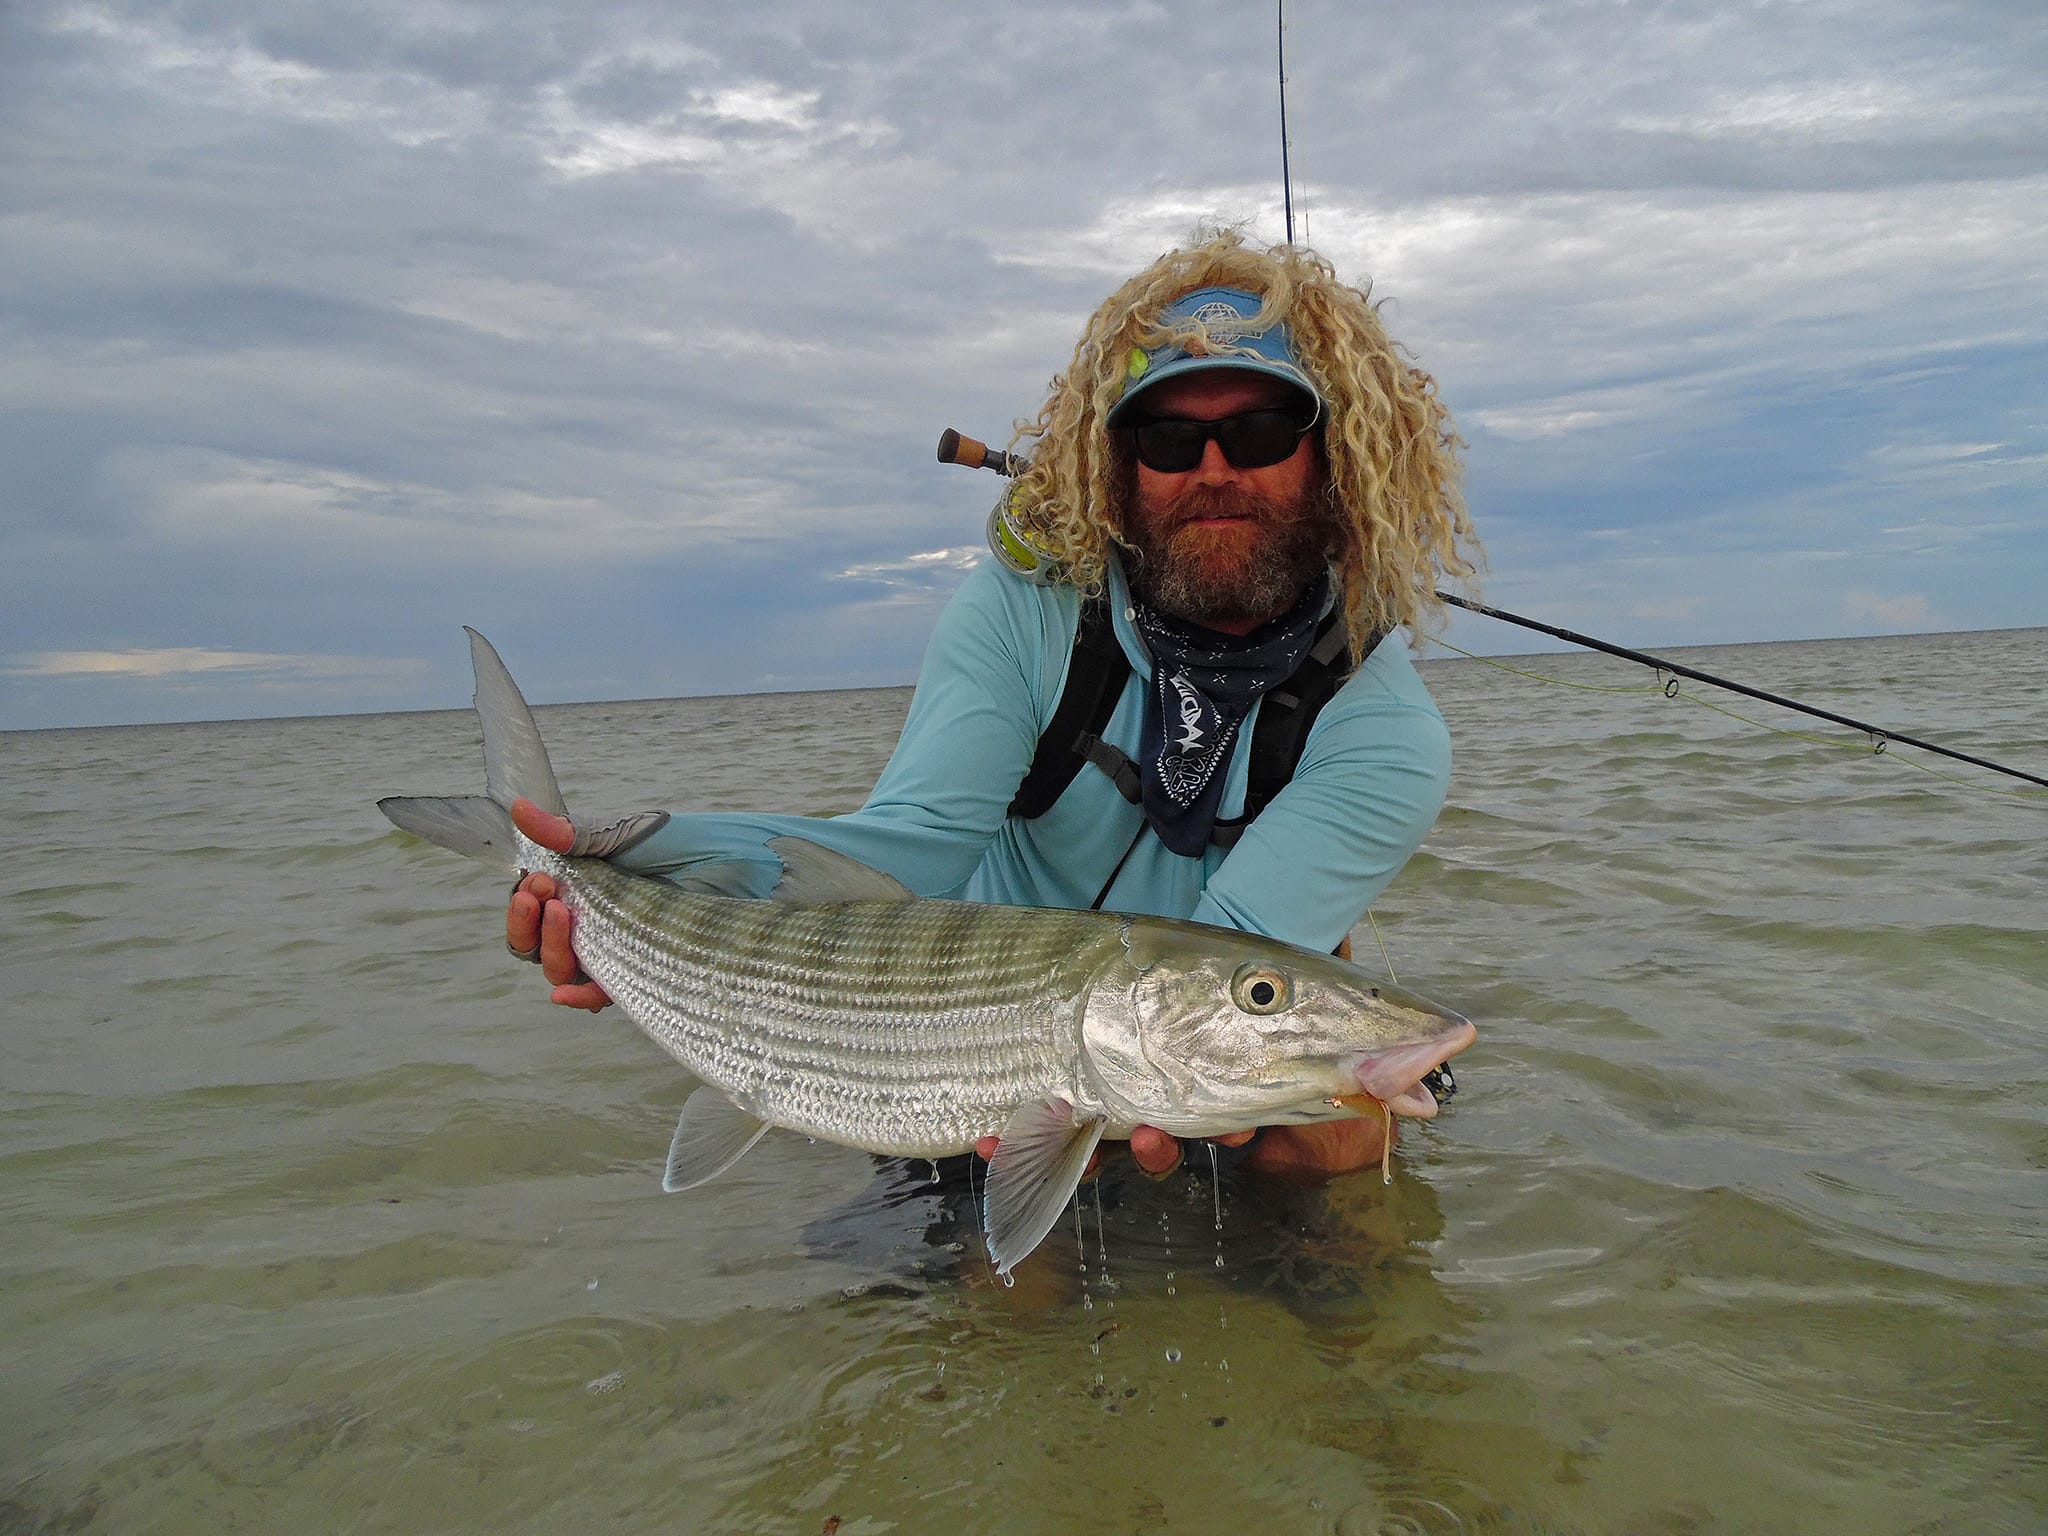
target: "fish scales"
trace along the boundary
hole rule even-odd
[[[663,1047],[750,1112],[808,1134],[895,1155],[946,1155],[998,1129],[1018,1101],[1072,1092],[1078,1010],[1085,985],[1073,976],[1075,955],[1115,940],[1115,920],[1081,912],[1026,927],[1001,921],[1002,909],[957,902],[861,903],[807,906],[695,896],[588,860],[569,860],[529,843],[521,855],[558,879],[577,918],[581,962]]]

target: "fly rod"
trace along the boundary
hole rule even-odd
[[[2047,779],[1893,730],[1813,706],[1657,656],[1438,591],[1436,595],[1442,601],[1465,610],[1559,638],[1568,642],[1710,685],[1863,732],[1871,738],[1880,752],[1893,741],[2046,787]]]
[[[1701,682],[1862,732],[1882,751],[1888,743],[1896,742],[2048,788],[2048,779],[1865,721],[1832,712],[1648,653],[1624,647],[1575,631],[1438,591],[1437,598],[1458,608],[1631,661],[1667,673]],[[948,428],[942,435],[936,452],[939,462],[989,469],[1010,477],[1023,469],[1022,460]],[[1003,533],[1029,547],[1005,517],[1001,519]]]
[[[1285,64],[1285,0],[1276,0],[1276,50],[1278,66],[1279,120],[1282,157],[1282,172],[1286,238],[1289,245],[1295,242],[1295,225],[1291,178],[1290,149],[1287,118],[1287,80]]]

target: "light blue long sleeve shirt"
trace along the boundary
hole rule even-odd
[[[1104,772],[1086,764],[1057,804],[1036,820],[1010,819],[1006,812],[1060,698],[1079,616],[1080,598],[1070,587],[1036,585],[987,560],[970,574],[937,623],[898,745],[862,809],[837,818],[721,813],[682,814],[618,861],[644,873],[680,876],[709,863],[740,863],[755,894],[766,894],[781,871],[766,839],[796,834],[885,871],[922,896],[1085,909],[1108,884],[1103,910],[1192,918],[1327,951],[1343,939],[1421,841],[1443,805],[1451,768],[1448,731],[1398,636],[1385,640],[1325,705],[1309,732],[1294,777],[1228,850],[1212,846],[1197,858],[1167,851]],[[1110,599],[1115,632],[1133,667],[1102,738],[1135,758],[1152,662],[1131,621],[1129,591],[1112,565]],[[1220,816],[1241,816],[1256,712],[1242,727],[1228,768]]]

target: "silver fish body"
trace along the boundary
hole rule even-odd
[[[730,1167],[771,1125],[878,1153],[938,1158],[999,1135],[988,1181],[987,1232],[991,1256],[1004,1274],[1033,1249],[1060,1214],[1098,1142],[1146,1123],[1185,1137],[1350,1115],[1338,1101],[1368,1094],[1396,1114],[1433,1115],[1437,1104],[1419,1080],[1475,1038],[1469,1021],[1337,959],[1257,935],[1171,919],[916,899],[890,878],[800,837],[772,841],[786,874],[769,900],[735,898],[703,882],[673,883],[535,845],[512,827],[507,808],[521,794],[556,814],[567,814],[531,714],[490,644],[471,630],[490,795],[380,801],[396,825],[461,852],[550,873],[572,914],[578,962],[651,1038],[702,1082],[684,1104],[663,1187],[689,1189]],[[589,840],[594,851],[617,851],[616,827]]]
[[[1056,911],[1026,924],[989,922],[998,909],[951,901],[853,901],[806,905],[700,895],[596,861],[569,859],[527,843],[529,866],[553,874],[575,919],[574,947],[580,964],[660,1047],[747,1112],[780,1127],[878,1153],[926,1157],[955,1154],[997,1130],[1020,1101],[1074,1092],[1075,1025],[1086,995],[1092,951],[1115,945],[1115,935]]]
[[[1368,1065],[1424,1041],[1427,1053],[1467,1036],[1470,1024],[1336,960],[1251,934],[1172,920],[938,900],[849,901],[804,905],[700,895],[593,860],[567,858],[521,840],[528,867],[550,872],[574,916],[578,962],[655,1042],[744,1111],[771,1124],[880,1154],[947,1156],[1001,1131],[1019,1105],[1058,1098],[1117,1138],[1141,1123],[1192,1136],[1354,1113],[1329,1101],[1370,1091]],[[1254,1014],[1233,997],[1233,979],[1248,969],[1271,973],[1277,1007]],[[1435,1102],[1422,1093],[1409,1112],[1431,1113]],[[1379,1080],[1389,1100],[1411,1085]],[[1438,1061],[1413,1068],[1411,1084]]]

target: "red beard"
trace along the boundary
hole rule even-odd
[[[1196,486],[1162,507],[1136,507],[1129,538],[1137,556],[1131,576],[1135,592],[1162,611],[1193,622],[1262,620],[1290,608],[1326,564],[1331,542],[1325,496],[1316,489],[1291,502],[1264,497],[1235,486]]]

